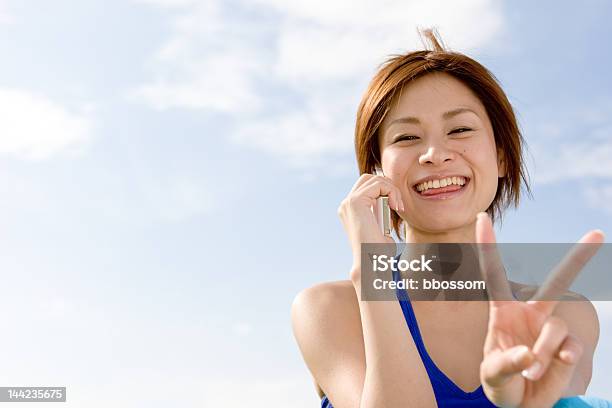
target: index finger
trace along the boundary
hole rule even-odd
[[[498,249],[496,243],[495,235],[491,220],[487,213],[482,212],[477,215],[476,228],[476,238],[480,269],[486,283],[486,289],[489,297],[489,301],[495,306],[495,302],[514,299]]]
[[[593,230],[584,235],[570,250],[561,261],[551,272],[543,284],[527,303],[536,305],[541,310],[550,315],[560,300],[570,287],[575,279],[582,269],[597,252],[604,240],[604,235],[602,231],[598,230]]]

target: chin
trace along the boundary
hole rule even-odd
[[[409,223],[411,226],[420,230],[430,233],[440,233],[463,228],[473,223],[476,216],[472,218],[465,215],[461,216],[457,216],[457,213],[453,214],[446,213],[445,215],[429,213],[425,222]]]

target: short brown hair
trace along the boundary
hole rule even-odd
[[[493,220],[501,217],[503,211],[511,204],[518,206],[522,183],[528,194],[531,193],[527,177],[527,171],[523,157],[524,142],[512,106],[497,80],[491,72],[478,62],[463,54],[446,50],[435,29],[420,30],[422,37],[432,50],[423,50],[393,55],[382,64],[369,84],[358,107],[355,132],[355,148],[360,175],[366,173],[373,173],[375,165],[382,162],[378,144],[378,131],[396,96],[406,83],[433,72],[440,72],[449,74],[461,81],[472,90],[484,106],[492,126],[496,147],[504,153],[506,176],[499,181],[495,197],[487,211]],[[399,216],[392,211],[393,226],[399,238]]]

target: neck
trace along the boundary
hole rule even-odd
[[[420,230],[409,226],[406,236],[406,243],[475,243],[475,221],[467,225],[454,229],[436,232]]]

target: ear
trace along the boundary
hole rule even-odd
[[[505,154],[503,150],[499,149],[497,149],[497,154],[498,174],[498,178],[502,178],[506,176],[507,171],[507,167]]]

